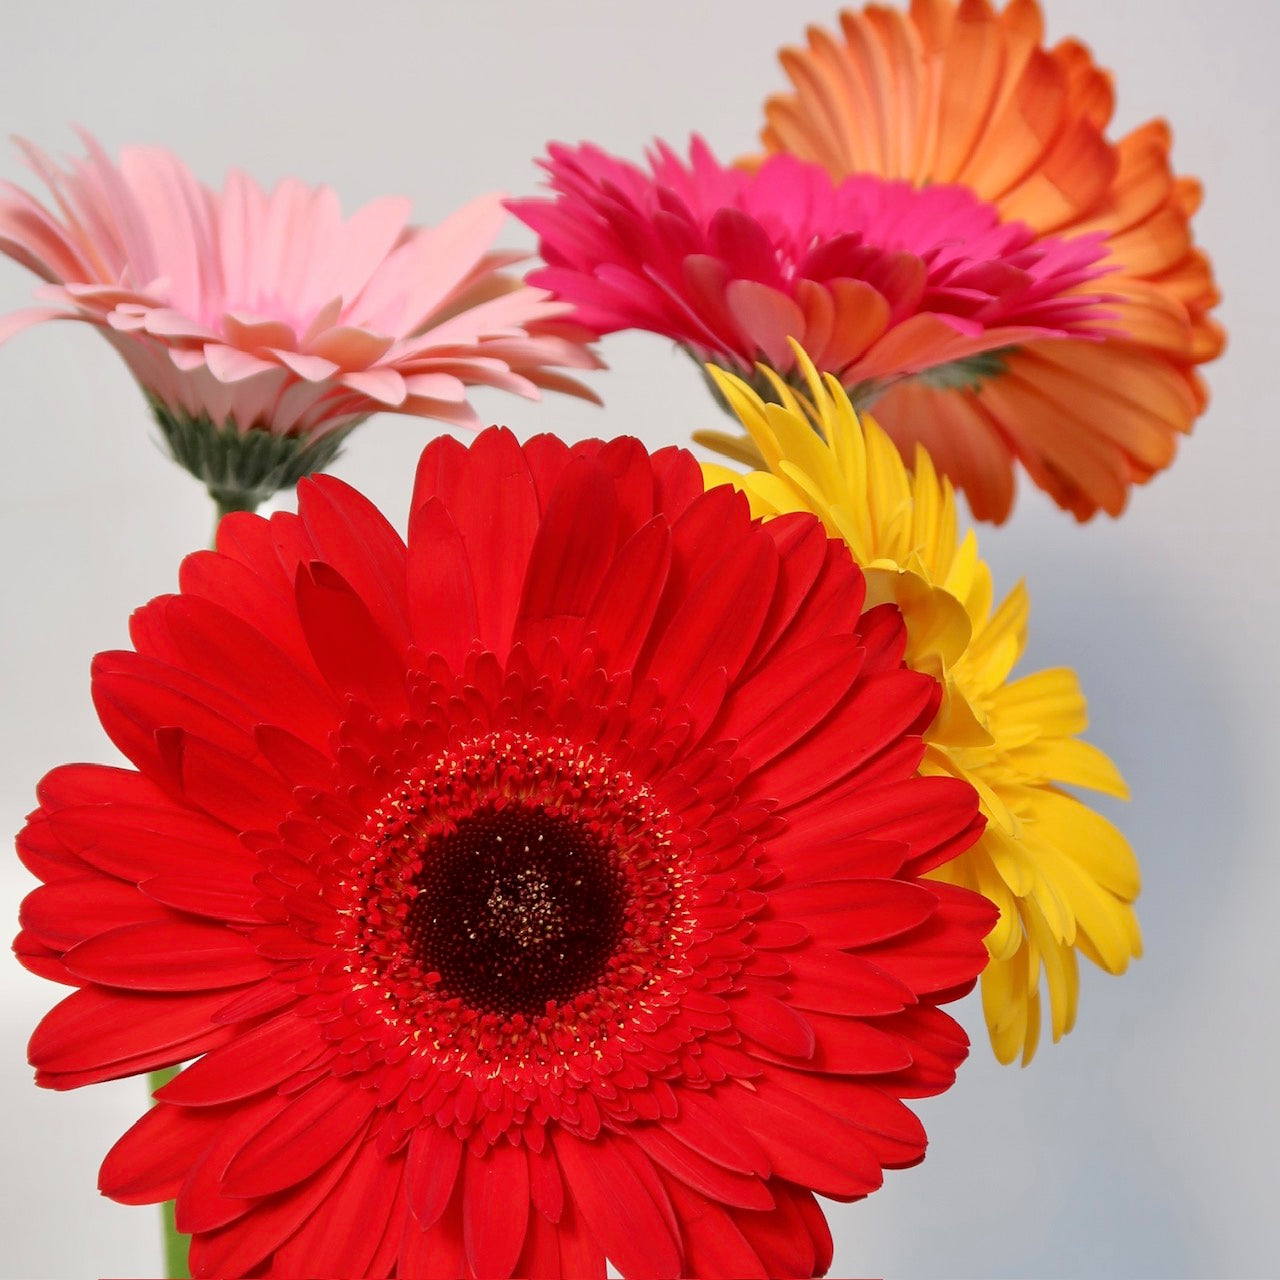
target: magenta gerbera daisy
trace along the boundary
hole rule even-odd
[[[267,193],[249,175],[232,170],[220,194],[202,184],[177,155],[157,147],[125,147],[117,164],[85,133],[88,154],[63,171],[35,147],[22,143],[25,158],[54,198],[52,210],[12,184],[0,183],[0,250],[48,282],[36,295],[46,304],[0,319],[0,339],[49,318],[87,321],[101,329],[144,390],[174,458],[204,482],[222,509],[247,509],[330,462],[350,428],[375,411],[411,414],[478,429],[481,423],[465,398],[467,387],[486,384],[536,399],[542,387],[592,396],[561,370],[599,367],[580,330],[563,319],[568,308],[504,270],[524,255],[492,248],[505,218],[499,195],[482,196],[432,228],[409,225],[409,201],[395,196],[377,200],[344,219],[334,190],[287,179]]]
[[[814,1195],[855,1199],[924,1154],[924,1130],[902,1100],[945,1090],[967,1045],[940,1005],[973,985],[995,912],[976,894],[922,877],[970,845],[981,827],[973,789],[956,779],[916,776],[939,687],[903,665],[904,625],[892,605],[864,611],[863,575],[810,514],[753,523],[743,496],[726,487],[707,494],[694,458],[674,449],[650,457],[634,439],[567,445],[490,430],[468,449],[449,439],[430,444],[419,465],[406,544],[367,500],[329,476],[302,483],[297,515],[225,517],[215,550],[185,560],[179,589],[134,614],[131,650],[98,657],[93,692],[104,727],[134,768],[71,765],[49,773],[18,847],[42,885],[25,900],[17,951],[31,969],[78,988],[44,1018],[29,1044],[39,1083],[57,1089],[188,1063],[103,1162],[102,1191],[127,1204],[175,1199],[196,1276],[604,1276],[607,1258],[626,1276],[792,1276],[824,1273],[832,1243]]]
[[[597,335],[634,327],[671,337],[697,358],[750,378],[761,361],[785,376],[795,369],[789,338],[800,342],[820,369],[836,375],[858,404],[868,402],[901,379],[922,375],[947,386],[972,380],[1005,349],[1034,338],[1099,337],[1108,318],[1103,299],[1089,284],[1103,272],[1101,236],[1047,237],[1009,220],[963,186],[942,184],[921,188],[869,174],[833,181],[822,167],[786,154],[767,158],[754,173],[720,164],[703,141],[694,138],[688,163],[660,142],[649,156],[649,172],[591,146],[552,146],[544,163],[554,198],[514,200],[507,206],[539,234],[544,266],[528,278],[574,305],[574,318]]]

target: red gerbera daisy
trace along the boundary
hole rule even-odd
[[[496,428],[466,447],[437,440],[419,464],[407,545],[360,495],[327,476],[303,483],[297,515],[225,518],[216,547],[184,562],[180,590],[135,613],[132,649],[96,659],[93,692],[104,727],[137,768],[72,765],[51,772],[19,846],[43,884],[26,899],[17,950],[31,969],[78,988],[42,1021],[29,1045],[39,1083],[58,1089],[189,1062],[103,1162],[101,1189],[127,1204],[175,1199],[195,1275],[604,1276],[607,1257],[626,1275],[814,1275],[828,1267],[832,1242],[812,1193],[855,1199],[924,1154],[924,1131],[900,1099],[944,1090],[966,1050],[962,1031],[937,1005],[972,986],[994,911],[981,898],[920,876],[969,845],[981,825],[967,784],[915,775],[938,688],[902,665],[903,623],[888,605],[862,614],[863,580],[847,553],[808,514],[753,524],[741,494],[704,490],[696,462],[674,449],[651,457],[633,439],[568,446],[545,436],[523,446]]]
[[[997,210],[961,186],[937,185],[922,189],[874,175],[853,175],[835,183],[821,166],[785,154],[769,158],[753,173],[719,164],[704,142],[694,138],[688,164],[660,142],[650,156],[650,173],[590,146],[552,146],[544,163],[556,198],[512,201],[507,206],[538,233],[546,265],[528,278],[576,307],[572,317],[596,335],[636,327],[669,336],[695,356],[751,378],[759,361],[788,376],[795,367],[789,339],[799,340],[819,368],[837,376],[855,400],[864,404],[904,378],[923,374],[944,385],[970,382],[1008,347],[1036,339],[1102,336],[1108,312],[1089,282],[1100,273],[1101,236],[1041,237],[1020,222],[1002,221]]]

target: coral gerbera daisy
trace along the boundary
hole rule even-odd
[[[407,413],[477,428],[482,425],[465,399],[467,386],[488,385],[536,398],[542,387],[591,395],[556,369],[599,367],[582,342],[585,335],[562,318],[567,308],[502,270],[523,255],[491,249],[504,218],[499,195],[481,197],[433,228],[411,227],[406,199],[381,198],[343,220],[334,191],[287,179],[268,194],[242,172],[231,171],[221,195],[202,185],[178,157],[161,148],[125,147],[117,166],[87,134],[87,155],[62,171],[38,149],[22,143],[25,158],[53,195],[54,210],[12,184],[0,183],[0,250],[49,283],[36,294],[47,304],[0,319],[0,340],[43,319],[77,319],[99,326],[142,386],[174,458],[204,482],[221,509],[252,509],[275,491],[330,463],[350,428],[375,411]]]
[[[180,1062],[188,1064],[104,1160],[101,1189],[129,1204],[175,1199],[195,1275],[604,1276],[606,1257],[625,1275],[798,1276],[824,1272],[832,1243],[812,1193],[851,1200],[924,1154],[924,1131],[901,1100],[944,1090],[966,1050],[962,1031],[938,1005],[973,986],[995,912],[979,895],[924,877],[971,844],[982,824],[969,784],[917,773],[939,685],[902,665],[905,631],[895,608],[864,611],[864,580],[848,553],[807,513],[761,525],[731,488],[706,494],[697,462],[680,450],[649,456],[635,440],[574,445],[490,430],[467,449],[449,438],[430,444],[419,465],[406,545],[364,498],[329,476],[302,483],[297,514],[226,516],[214,550],[184,561],[180,590],[133,615],[133,649],[94,662],[94,698],[105,728],[135,769],[72,765],[51,772],[19,844],[25,864],[46,883],[26,899],[17,950],[29,968],[79,988],[45,1017],[29,1044],[39,1083],[59,1090]]]
[[[714,465],[704,468],[709,484],[731,483],[748,494],[754,514],[770,518],[797,511],[816,512],[831,535],[844,540],[867,577],[869,603],[892,601],[902,609],[907,629],[906,664],[940,677],[946,690],[937,716],[925,731],[924,772],[967,779],[978,791],[987,828],[972,848],[933,875],[981,892],[1000,909],[1000,919],[987,940],[993,959],[982,975],[983,1002],[992,1046],[1000,1061],[1031,1060],[1041,1028],[1039,991],[1042,973],[1049,992],[1050,1024],[1055,1042],[1074,1025],[1078,995],[1077,951],[1112,974],[1121,973],[1142,948],[1133,902],[1139,890],[1139,869],[1128,843],[1114,825],[1062,788],[1075,785],[1124,798],[1126,786],[1108,756],[1078,737],[1087,725],[1086,703],[1073,672],[1059,668],[1008,679],[1025,646],[1029,603],[1022,584],[994,609],[992,579],[971,529],[960,538],[953,489],[918,446],[914,473],[906,468],[894,444],[869,415],[860,419],[835,378],[821,379],[803,352],[796,350],[809,390],[803,399],[768,369],[773,403],[766,403],[746,383],[713,370],[713,375],[768,467],[744,476]]]
[[[1208,260],[1193,244],[1190,221],[1202,198],[1198,182],[1171,172],[1169,126],[1153,120],[1114,142],[1106,135],[1113,109],[1113,85],[1082,44],[1068,39],[1047,50],[1036,0],[1013,0],[999,13],[985,0],[913,0],[908,13],[877,5],[841,13],[839,33],[810,28],[807,48],[785,49],[780,58],[795,91],[768,99],[763,140],[769,153],[787,153],[822,164],[836,181],[853,174],[925,184],[961,183],[1007,220],[1017,220],[1041,234],[1105,236],[1104,287],[1116,315],[1114,332],[1104,343],[1020,341],[958,386],[915,380],[894,385],[874,405],[877,418],[908,457],[923,442],[936,465],[965,491],[976,518],[1003,520],[1014,498],[1013,461],[1077,519],[1123,510],[1130,488],[1171,464],[1178,440],[1206,407],[1206,391],[1196,367],[1220,354],[1224,335],[1209,313],[1219,298]]]
[[[1109,313],[1090,284],[1102,251],[1098,236],[1045,237],[1006,221],[964,187],[937,185],[924,189],[861,174],[834,183],[818,165],[783,156],[768,159],[753,173],[719,164],[703,141],[694,139],[688,164],[661,143],[650,156],[650,173],[590,146],[552,146],[544,165],[556,198],[511,201],[508,207],[540,234],[540,251],[547,264],[528,278],[575,305],[573,318],[598,335],[634,326],[671,337],[694,356],[750,378],[759,360],[786,376],[795,370],[788,338],[795,338],[862,403],[906,377],[946,383],[969,378],[1009,348],[1040,339],[1100,336]]]

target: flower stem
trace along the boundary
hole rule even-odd
[[[244,511],[255,512],[262,499],[259,495],[232,493],[225,491],[214,492],[210,490],[216,508],[215,526],[226,515],[232,512]]]
[[[171,1201],[161,1205],[163,1243],[165,1264],[165,1275],[173,1280],[186,1280],[190,1275],[188,1267],[188,1238],[177,1231],[175,1220],[175,1204]],[[152,1094],[177,1074],[177,1067],[152,1071],[149,1075],[149,1084]]]

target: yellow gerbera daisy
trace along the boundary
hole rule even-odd
[[[938,676],[945,690],[940,711],[927,732],[922,772],[951,774],[969,781],[978,792],[988,826],[978,843],[935,875],[979,891],[1000,907],[1001,919],[986,941],[992,958],[982,977],[983,1004],[993,1049],[1001,1062],[1031,1061],[1040,1035],[1040,971],[1048,988],[1051,1029],[1055,1042],[1074,1025],[1078,1000],[1077,951],[1110,973],[1121,973],[1142,948],[1133,902],[1141,887],[1137,862],[1127,841],[1114,825],[1062,788],[1064,784],[1127,798],[1125,783],[1107,755],[1078,737],[1088,724],[1085,700],[1072,670],[1052,669],[1010,680],[1009,675],[1025,646],[1029,601],[1021,583],[994,609],[992,580],[972,530],[960,538],[953,487],[918,448],[912,473],[890,439],[869,415],[858,416],[837,379],[819,375],[803,350],[795,348],[810,393],[806,401],[769,369],[759,369],[777,403],[766,402],[744,381],[713,367],[708,371],[759,452],[746,476],[713,464],[703,466],[707,485],[730,483],[747,494],[754,514],[766,518],[799,510],[813,511],[847,545],[868,576],[868,606],[893,600],[904,613],[908,632],[907,663]],[[703,439],[722,448],[727,441],[710,433]]]

